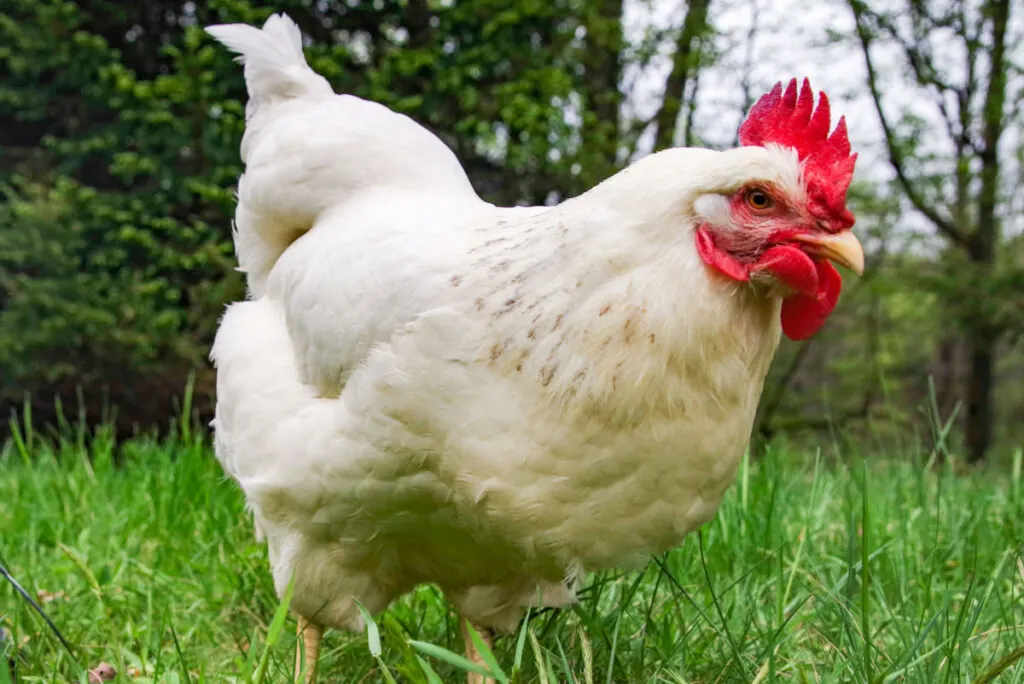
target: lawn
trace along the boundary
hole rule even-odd
[[[744,468],[715,520],[642,572],[593,575],[574,609],[533,613],[519,635],[499,639],[494,651],[499,665],[512,679],[525,682],[915,682],[1024,681],[1024,661],[1017,661],[1024,638],[1024,498],[1019,453],[1011,467],[963,476],[910,460],[871,459],[867,466],[838,462],[830,445],[827,456],[777,451]],[[82,676],[80,667],[111,663],[121,682],[289,681],[293,662],[294,622],[273,623],[279,606],[266,569],[265,549],[254,541],[239,491],[223,478],[204,437],[181,430],[166,440],[136,439],[116,449],[104,431],[90,438],[67,428],[64,438],[45,439],[24,431],[0,453],[0,555],[5,566],[40,602],[73,647],[73,659],[12,588],[0,580],[0,616],[7,659],[17,645],[18,671],[23,682],[66,682]],[[463,681],[459,668],[432,654],[422,642],[462,651],[457,625],[439,591],[425,586],[377,618],[383,649],[379,659],[371,656],[366,635],[327,632],[320,669],[322,682]]]

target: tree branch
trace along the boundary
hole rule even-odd
[[[673,59],[673,67],[665,82],[665,88],[662,104],[655,117],[656,130],[655,151],[673,146],[678,119],[682,108],[684,95],[690,78],[700,67],[700,54],[702,39],[709,29],[707,18],[708,7],[710,0],[691,0],[681,29]]]
[[[881,123],[888,153],[899,183],[912,205],[927,218],[936,228],[941,233],[961,247],[968,248],[970,238],[948,218],[942,215],[933,207],[929,205],[910,179],[905,169],[905,158],[897,143],[895,134],[884,112],[878,85],[876,71],[870,55],[870,45],[871,39],[863,20],[865,9],[861,0],[847,0],[854,16],[857,34],[861,45],[867,72],[869,90]]]

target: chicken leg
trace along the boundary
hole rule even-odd
[[[295,684],[311,684],[315,683],[317,662],[320,643],[322,635],[322,627],[301,616],[298,619],[296,651],[296,659],[294,677]],[[305,678],[301,676],[303,663],[305,663]]]
[[[471,638],[467,626],[471,624],[467,620],[460,618],[460,625],[464,640],[466,657],[472,662],[487,667]],[[467,673],[467,684],[494,684],[495,680],[480,674],[474,673]],[[489,629],[477,627],[474,624],[473,628],[481,638],[488,648],[493,648],[493,634]]]

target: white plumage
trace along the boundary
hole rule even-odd
[[[779,300],[770,287],[730,281],[711,272],[698,255],[693,230],[702,221],[729,231],[727,196],[754,179],[800,196],[803,186],[796,152],[778,147],[746,147],[726,152],[679,148],[651,155],[582,195],[553,208],[499,208],[478,199],[454,154],[425,128],[381,105],[334,93],[304,62],[298,28],[280,15],[260,29],[239,25],[212,27],[210,33],[243,56],[250,97],[235,234],[239,263],[248,276],[251,300],[228,307],[212,350],[217,369],[216,452],[225,470],[240,484],[266,541],[278,592],[296,575],[293,608],[319,624],[357,629],[362,625],[352,597],[375,612],[419,582],[437,582],[465,617],[485,627],[513,630],[528,604],[564,605],[572,600],[572,581],[585,570],[638,566],[711,518],[733,478],[750,433],[762,384],[780,337]]]

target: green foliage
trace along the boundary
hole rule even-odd
[[[1009,147],[1020,141],[1006,141],[1020,124],[1021,60],[1018,32],[1007,0],[973,0],[941,8],[914,1],[892,5],[846,0],[854,21],[853,41],[864,55],[868,89],[881,123],[887,156],[906,199],[946,243],[937,260],[939,267],[918,282],[940,294],[946,329],[940,346],[947,350],[958,344],[966,351],[962,361],[964,412],[964,446],[974,463],[986,459],[995,433],[997,367],[1002,343],[1022,326],[1024,311],[1017,286],[1024,278],[1019,252],[1005,238],[1004,217],[1012,214],[1017,182]],[[872,47],[884,44],[908,66],[882,77]],[[892,101],[885,91],[914,92],[915,106],[900,106],[894,116],[883,103]],[[974,66],[984,61],[990,64],[983,75]],[[948,67],[951,62],[969,65],[964,71]],[[935,59],[938,53],[955,60]],[[1006,246],[1013,250],[1009,255],[1001,254]]]
[[[244,82],[228,51],[214,45],[199,27],[222,22],[260,23],[273,11],[288,11],[313,39],[308,58],[339,90],[378,100],[427,124],[458,152],[482,194],[492,201],[543,203],[552,189],[568,192],[599,179],[579,178],[587,155],[614,157],[614,138],[590,137],[584,149],[564,112],[581,83],[571,66],[583,51],[569,0],[502,2],[492,0],[452,3],[402,2],[318,4],[282,0],[268,5],[232,0],[192,5],[158,0],[133,6],[98,0],[11,0],[0,11],[0,91],[0,414],[8,414],[29,395],[36,415],[46,422],[55,418],[53,394],[71,398],[83,386],[84,409],[96,421],[110,405],[117,406],[120,427],[161,424],[190,372],[196,372],[200,411],[209,412],[213,377],[205,359],[222,306],[244,295],[229,242],[234,186],[241,169],[237,150],[244,124]]]
[[[680,547],[638,572],[591,575],[572,609],[535,611],[517,634],[497,639],[492,667],[514,682],[893,681],[927,684],[970,681],[1005,665],[1000,682],[1024,683],[1024,665],[1010,657],[1019,648],[1024,612],[1024,526],[1020,454],[1013,469],[956,477],[953,463],[936,471],[901,454],[850,467],[799,453],[772,450],[760,462],[744,464],[717,517]],[[41,601],[86,667],[111,662],[124,682],[289,681],[294,661],[294,626],[275,597],[263,545],[256,543],[237,487],[223,480],[205,442],[180,428],[164,443],[142,438],[125,442],[118,465],[109,430],[90,435],[68,427],[57,440],[25,432],[0,455],[0,529],[18,531],[4,538],[3,558],[14,576]],[[422,587],[376,618],[375,634],[326,633],[319,672],[330,681],[384,681],[383,667],[399,682],[461,681],[462,639],[452,611],[436,588]],[[67,681],[79,670],[29,607],[5,583],[0,588],[0,622],[18,646],[20,675],[27,681]]]
[[[240,168],[233,147],[242,129],[242,110],[215,71],[214,53],[194,26],[180,31],[180,45],[151,45],[149,55],[168,72],[145,80],[126,63],[125,54],[108,41],[103,8],[56,0],[45,2],[16,2],[0,16],[0,41],[8,47],[2,63],[16,77],[6,82],[0,100],[0,113],[6,128],[27,135],[19,144],[24,162],[4,169],[4,203],[0,205],[0,365],[3,369],[0,406],[18,405],[28,393],[44,415],[52,415],[53,395],[85,386],[89,413],[98,418],[105,392],[124,412],[125,422],[161,423],[190,369],[203,366],[207,344],[223,302],[241,295],[240,279],[232,274],[232,251],[228,241],[233,200],[230,187]],[[209,387],[209,374],[201,374],[202,387]],[[131,27],[114,25],[115,36]]]

